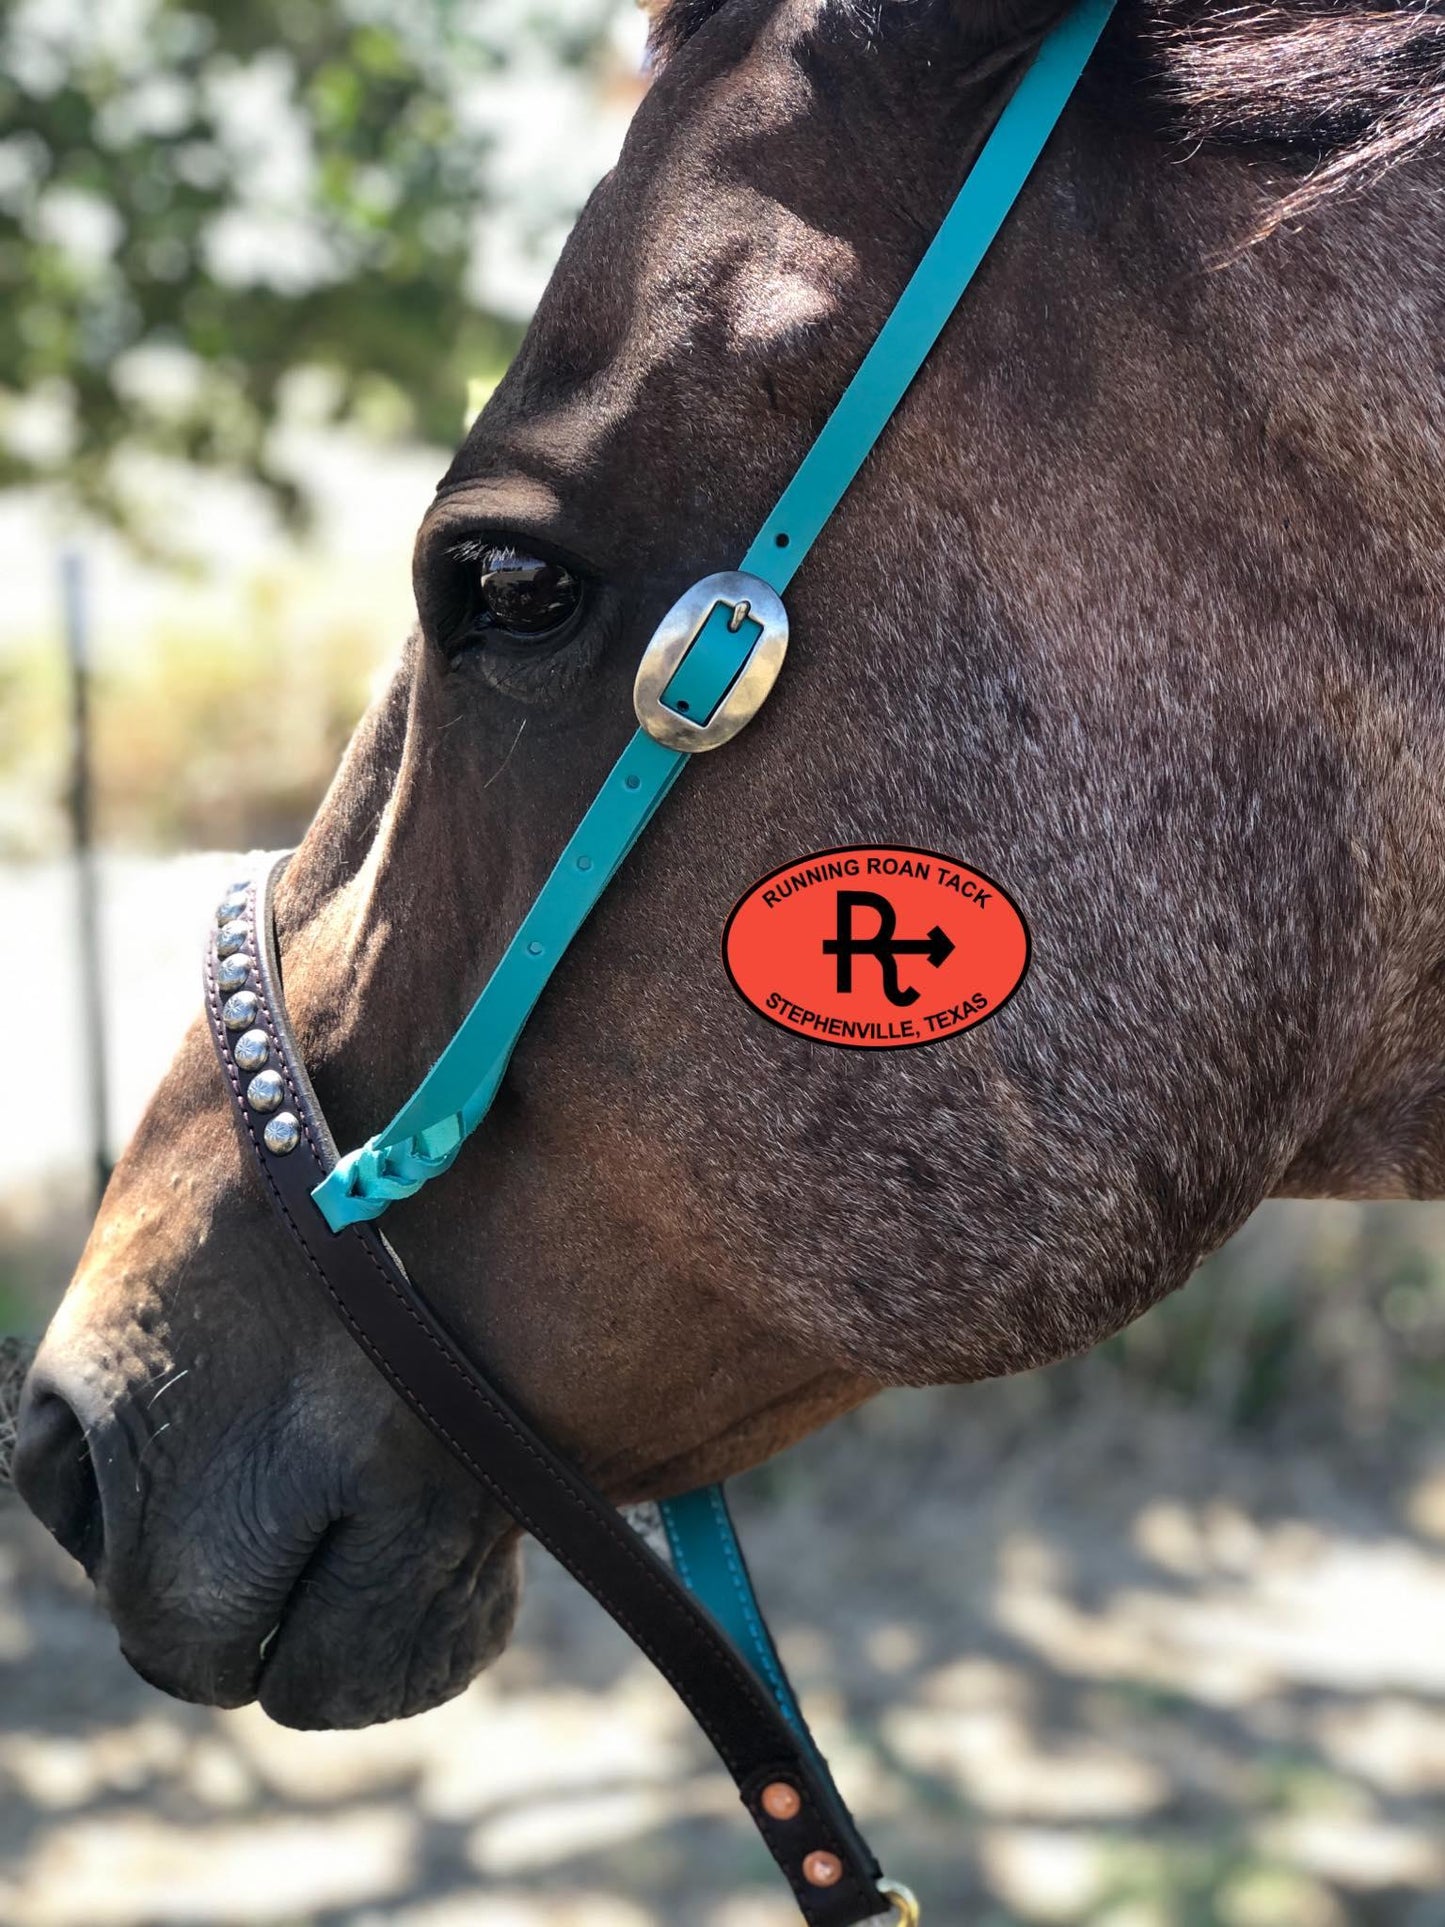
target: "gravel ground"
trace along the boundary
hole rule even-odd
[[[934,1927],[1070,1922],[1117,1927],[1445,1927],[1445,1433],[1389,1472],[1238,1442],[1188,1415],[1121,1401],[1063,1416],[1023,1386],[885,1400],[743,1484],[738,1511],[784,1647],[829,1754],[889,1868],[919,1889]],[[251,1709],[228,1715],[170,1703],[128,1673],[82,1582],[17,1505],[0,1501],[0,1918],[13,1927],[278,1927],[782,1927],[795,1921],[720,1774],[665,1688],[566,1577],[536,1554],[519,1638],[499,1666],[458,1701],[424,1718],[358,1735],[291,1735]]]

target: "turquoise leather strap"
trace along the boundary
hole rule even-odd
[[[379,1215],[446,1169],[490,1106],[513,1050],[551,974],[689,758],[638,730],[608,776],[473,1007],[420,1086],[385,1129],[341,1159],[312,1195],[332,1230]],[[838,404],[749,549],[741,569],[780,591],[788,584],[881,434],[984,258],[1053,130],[1112,11],[1113,0],[1083,0],[1044,40],[911,280]],[[712,714],[740,673],[755,639],[746,619],[735,629],[716,615],[705,624],[669,684],[663,701],[697,718]]]
[[[915,272],[834,411],[749,549],[740,569],[760,576],[781,593],[791,580],[900,403],[1003,226],[1059,120],[1112,13],[1116,0],[1081,0],[1042,43]]]
[[[472,1009],[420,1086],[385,1130],[342,1158],[312,1195],[333,1231],[360,1220],[379,1217],[393,1201],[411,1195],[453,1163],[461,1144],[488,1111],[517,1041],[558,961],[689,759],[638,730],[614,766]]]
[[[731,1519],[722,1486],[714,1485],[659,1503],[676,1573],[691,1593],[702,1601],[770,1694],[788,1722],[816,1755],[810,1734],[756,1598],[747,1565]]]

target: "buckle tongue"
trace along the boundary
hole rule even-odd
[[[689,588],[662,620],[642,656],[633,692],[637,719],[647,734],[671,749],[694,753],[719,747],[737,735],[758,712],[778,677],[788,646],[788,618],[780,597],[765,581],[748,573],[726,572],[705,578]]]

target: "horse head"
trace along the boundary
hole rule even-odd
[[[882,1388],[1015,1373],[1090,1347],[1180,1285],[1267,1195],[1434,1196],[1445,1168],[1441,473],[1439,164],[1424,150],[1445,85],[1435,14],[1371,12],[1370,23],[1139,0],[1122,14],[984,271],[789,593],[793,649],[774,700],[725,756],[701,759],[607,893],[530,1024],[491,1114],[445,1177],[391,1213],[389,1233],[449,1324],[554,1443],[619,1500],[673,1492],[748,1467]],[[416,543],[417,626],[282,881],[276,916],[288,1001],[319,1094],[342,1139],[357,1144],[392,1113],[458,1025],[632,727],[631,683],[645,639],[680,590],[740,555],[886,317],[1055,6],[1043,0],[675,0],[658,21],[659,70],[616,167],[587,203],[515,362],[444,478]],[[132,1663],[168,1691],[305,1725],[352,1725],[418,1710],[458,1690],[505,1642],[517,1593],[517,1537],[354,1348],[266,1207],[197,1024],[126,1153],[29,1383],[17,1472],[23,1495],[94,1577]],[[728,909],[752,881],[805,851],[871,841],[950,851],[1002,883],[1029,919],[1033,971],[995,1022],[930,1050],[849,1053],[782,1035],[732,994],[717,951]]]

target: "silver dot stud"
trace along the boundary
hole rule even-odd
[[[226,996],[247,987],[250,971],[249,959],[243,954],[236,954],[220,960],[216,975],[219,990]]]
[[[252,991],[242,991],[228,998],[222,1008],[222,1021],[229,1031],[246,1031],[255,1024],[260,1011],[260,1001]]]
[[[269,1113],[278,1110],[285,1097],[285,1085],[280,1073],[267,1068],[251,1079],[246,1092],[246,1100],[252,1109],[262,1113]]]
[[[216,924],[222,926],[245,915],[247,904],[247,897],[245,891],[231,891],[219,905],[216,912]]]
[[[279,1156],[288,1155],[298,1147],[302,1134],[300,1123],[294,1113],[283,1111],[268,1120],[264,1128],[263,1139],[266,1148],[272,1153]]]
[[[246,945],[248,937],[247,925],[242,921],[233,921],[223,926],[219,931],[217,939],[217,949],[218,957],[223,960],[237,953]]]
[[[233,1054],[238,1067],[247,1074],[256,1073],[268,1064],[270,1053],[269,1040],[265,1031],[258,1028],[247,1031],[238,1038],[233,1048]]]

